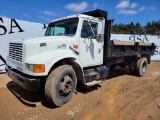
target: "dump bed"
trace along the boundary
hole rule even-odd
[[[149,63],[150,63],[150,56],[154,54],[154,51],[155,47],[154,43],[144,42],[137,42],[127,41],[111,40],[109,44],[109,47],[107,48],[108,54],[109,52],[108,56],[104,56],[104,64],[111,64],[109,65],[120,63],[124,63],[124,61],[127,65],[127,63],[130,64],[132,64],[128,62],[134,60],[132,59],[137,59],[137,57],[143,57],[143,56],[147,58]]]
[[[143,42],[139,42],[123,41],[111,41],[111,47],[112,45],[111,52],[111,57],[122,57],[126,56],[139,55],[148,54],[153,55],[155,46],[154,43]]]

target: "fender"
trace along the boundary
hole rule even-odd
[[[57,62],[63,59],[68,58],[74,58],[76,63],[79,64],[79,65],[82,69],[82,66],[79,60],[78,61],[78,57],[77,55],[73,53],[73,51],[66,49],[68,50],[64,49],[60,49],[56,50],[44,53],[31,57],[27,59],[26,59],[25,63],[30,64],[45,64],[45,72],[43,73],[35,73],[28,71],[26,71],[24,72],[30,75],[39,76],[44,76],[48,75],[49,72],[52,66]]]

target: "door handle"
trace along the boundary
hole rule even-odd
[[[98,52],[99,55],[101,51],[101,50],[99,47]]]
[[[85,39],[84,38],[83,43],[86,43]]]

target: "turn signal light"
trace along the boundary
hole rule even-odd
[[[74,45],[74,48],[77,49],[78,49],[78,45]]]
[[[45,65],[43,64],[36,64],[34,65],[33,66],[33,72],[38,73],[45,72]]]

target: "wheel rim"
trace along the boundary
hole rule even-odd
[[[147,66],[145,61],[142,65],[142,68],[141,70],[144,74],[146,72]]]
[[[60,96],[65,97],[69,96],[72,92],[73,88],[73,81],[70,75],[66,75],[61,79],[59,87],[59,92]]]

